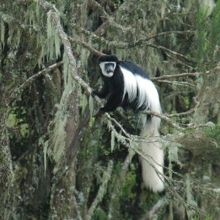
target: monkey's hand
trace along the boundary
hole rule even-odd
[[[95,96],[97,96],[102,99],[106,98],[108,94],[108,88],[109,87],[105,86],[99,91],[93,90],[92,93],[93,98]]]
[[[101,107],[97,113],[96,113],[94,117],[97,119],[99,118],[105,113]]]
[[[93,97],[98,96],[98,92],[94,90],[91,92],[91,94]]]
[[[93,90],[91,94],[94,98],[96,96],[102,99],[106,97],[102,94],[102,91],[99,91]]]

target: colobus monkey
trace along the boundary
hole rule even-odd
[[[104,84],[102,88],[99,92],[94,92],[98,97],[107,99],[105,106],[101,108],[99,112],[108,112],[113,111],[119,106],[125,109],[130,108],[136,111],[145,111],[149,110],[157,113],[161,113],[161,109],[158,92],[154,84],[143,70],[132,62],[123,61],[119,61],[117,57],[112,55],[105,55],[100,57],[98,61],[101,71]],[[151,115],[150,118],[145,122],[141,132],[141,137],[147,140],[141,142],[141,149],[147,160],[141,157],[142,171],[143,180],[146,186],[155,192],[163,191],[164,187],[163,167],[164,161],[164,153],[161,144],[158,140],[159,136],[160,118]]]

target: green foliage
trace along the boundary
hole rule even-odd
[[[124,199],[124,202],[133,203],[131,202],[135,201],[136,192],[135,191],[135,187],[137,183],[136,180],[137,179],[136,175],[136,171],[134,170],[130,172],[129,173],[126,177],[125,183],[122,189],[121,194],[121,198],[123,202]]]
[[[19,110],[15,108],[10,112],[6,121],[7,127],[13,129],[17,129],[17,131],[21,136],[21,138],[27,138],[29,136],[30,130],[30,129],[25,117],[27,114],[27,113],[24,108],[22,111],[22,112]]]
[[[220,25],[219,27],[220,19],[220,2],[218,1],[215,8],[213,12],[210,16],[207,16],[207,12],[206,9],[202,8],[198,11],[196,20],[197,22],[197,33],[196,37],[197,49],[196,51],[197,55],[197,59],[200,64],[204,66],[204,61],[206,66],[209,61],[209,64],[212,64],[218,61],[219,55],[219,49],[218,49],[220,42]]]
[[[97,208],[93,217],[92,216],[92,220],[107,220],[108,218],[107,214],[106,213],[103,209],[99,208]]]
[[[34,81],[22,94],[15,104],[16,111],[12,111],[14,106],[7,106],[11,110],[6,121],[10,140],[10,148],[13,158],[14,167],[18,167],[14,186],[18,188],[15,194],[9,192],[17,204],[12,203],[8,206],[13,208],[12,213],[22,213],[16,218],[48,219],[48,212],[53,211],[54,207],[52,203],[56,190],[67,196],[64,191],[73,188],[71,195],[75,194],[82,216],[93,201],[102,182],[103,173],[109,160],[114,160],[114,167],[112,176],[108,184],[108,190],[104,197],[97,207],[93,219],[102,220],[112,217],[112,219],[138,219],[155,205],[160,196],[141,188],[141,173],[137,156],[133,159],[128,170],[123,171],[123,164],[127,154],[127,145],[136,146],[121,134],[118,127],[114,127],[112,121],[108,121],[108,127],[101,123],[105,118],[97,119],[91,116],[97,111],[93,98],[87,96],[73,79],[73,68],[66,52],[62,55],[60,50],[62,46],[57,28],[53,18],[53,10],[43,10],[38,1],[15,1],[9,0],[0,5],[4,13],[0,10],[1,21],[0,25],[1,53],[1,64],[0,83],[3,100],[0,104],[5,104],[12,90],[42,68],[63,57],[63,67],[57,71],[58,78],[54,80],[55,71],[39,80]],[[76,38],[101,51],[105,49],[117,54],[121,59],[132,60],[150,71],[151,76],[195,71],[201,67],[206,68],[211,66],[219,60],[220,26],[220,4],[218,0],[214,12],[209,16],[202,10],[197,13],[198,5],[189,0],[184,1],[137,1],[132,0],[96,1],[113,19],[108,21],[107,17],[89,1],[80,0],[72,1],[52,0],[51,2],[59,10],[61,21],[64,30],[72,39]],[[186,179],[186,189],[177,196],[189,205],[195,205],[195,198],[194,185],[193,172],[200,176],[207,172],[206,167],[218,167],[219,156],[217,148],[220,141],[220,127],[207,129],[206,134],[202,133],[189,135],[187,148],[193,156],[182,164],[179,155],[179,146],[175,141],[176,136],[166,145],[169,149],[168,156],[170,168],[175,167],[174,163],[184,167],[192,165],[195,170],[189,170],[190,179]],[[189,77],[173,80],[155,81],[160,91],[164,112],[182,112],[189,109],[194,105],[193,98],[198,87],[200,78],[196,81]],[[75,134],[74,129],[69,134],[69,140],[65,133],[73,128],[77,129],[82,137],[79,141],[79,150],[76,161],[77,167],[66,170],[67,158],[62,157],[66,151],[66,143],[71,142]],[[114,118],[119,121],[128,133],[139,134],[139,126],[137,117],[132,117],[133,112],[114,112]],[[88,65],[88,59],[90,52],[80,44],[72,44],[72,50],[76,58],[80,73],[80,67],[85,72],[96,66],[95,61]],[[75,207],[71,200],[71,205],[66,202],[69,198],[65,197],[62,201],[55,201],[57,207],[67,212]],[[65,126],[74,116],[69,111],[79,107],[81,119],[75,125]],[[49,153],[56,162],[62,161],[64,166],[58,167],[65,173],[57,177]],[[193,115],[188,115],[171,121],[181,122],[185,125],[191,121]],[[148,43],[164,46],[175,53],[170,53],[161,49],[148,47]],[[89,123],[80,127],[82,121],[87,114],[91,117]],[[142,38],[147,39],[133,47],[122,46],[131,44]],[[76,178],[76,191],[74,184],[74,179],[68,179],[70,173]],[[91,30],[98,30],[101,26],[102,32],[99,37],[98,31],[90,34]],[[180,58],[175,52],[183,54],[189,61]],[[182,8],[178,11],[175,6],[177,2],[181,3]],[[175,31],[183,32],[189,29],[190,33],[176,34]],[[202,166],[196,166],[198,159],[202,159]],[[202,203],[209,202],[209,198],[203,198]],[[187,210],[188,215],[193,218],[194,214]],[[163,126],[169,131],[169,127],[164,122]],[[165,32],[149,40],[147,38]],[[56,93],[51,86],[60,90]],[[162,132],[165,140],[167,132]],[[175,177],[170,169],[170,177]],[[93,76],[98,72],[91,70]],[[80,75],[88,81],[85,74]],[[210,215],[207,219],[216,219]],[[0,164],[4,157],[0,156]],[[56,140],[50,143],[48,139]],[[60,182],[66,182],[65,187]],[[71,94],[70,100],[66,99]]]
[[[207,135],[215,140],[219,145],[220,147],[220,125],[216,125],[215,127],[207,128],[206,131]]]
[[[60,55],[61,42],[59,37],[58,35],[58,31],[57,29],[52,22],[52,13],[50,10],[47,15],[47,51],[48,59],[51,59],[58,58]]]

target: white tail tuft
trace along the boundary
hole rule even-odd
[[[141,132],[142,139],[145,139],[141,143],[141,149],[146,158],[140,157],[142,166],[142,175],[145,186],[149,188],[155,192],[160,192],[164,190],[164,177],[163,173],[164,159],[164,154],[162,146],[159,139],[160,134],[159,133],[160,123],[161,119],[155,116],[151,116],[151,117],[145,124]],[[157,92],[156,88],[153,83],[149,79],[148,83],[147,92],[149,107],[150,111],[158,113],[161,113],[161,109],[158,92]]]
[[[144,126],[141,133],[141,137],[145,140],[141,142],[141,149],[146,158],[140,157],[142,166],[142,174],[145,185],[153,191],[156,192],[162,191],[164,188],[164,178],[163,173],[164,157],[164,153],[160,142],[159,141],[159,136],[160,118],[151,115],[151,119],[144,123]],[[126,68],[120,67],[123,75],[124,81],[124,86],[123,101],[126,94],[128,95],[128,100],[131,104],[135,99],[137,102],[137,108],[145,106],[145,111],[149,110],[157,113],[161,113],[161,109],[159,97],[157,90],[155,86],[151,80],[145,78],[138,74],[135,74]]]
[[[158,121],[155,121],[155,117],[153,117],[150,122],[148,122],[141,132],[141,137],[145,139],[141,144],[141,148],[143,155],[144,153],[145,158],[141,157],[140,156],[142,167],[142,175],[145,186],[155,192],[159,192],[164,190],[164,179],[163,172],[164,158],[164,154],[161,143],[159,141],[159,134],[157,126]]]

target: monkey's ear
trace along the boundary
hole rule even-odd
[[[103,50],[103,51],[98,54],[98,53],[93,55],[97,56],[96,57],[96,59],[99,63],[99,59],[104,56],[112,55],[112,52],[109,50]]]
[[[111,55],[113,53],[109,50],[105,50],[107,49],[103,50],[103,53],[106,55]]]

